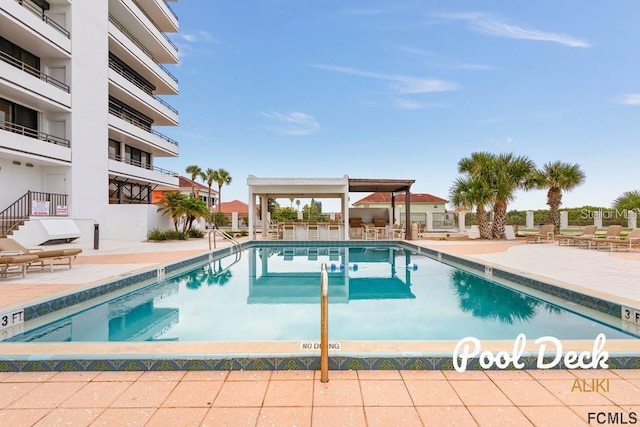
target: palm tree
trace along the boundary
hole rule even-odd
[[[454,183],[452,190],[452,197],[455,196],[458,203],[462,206],[476,207],[476,222],[478,226],[481,238],[492,239],[491,229],[486,216],[485,206],[494,203],[494,198],[495,192],[492,186],[494,165],[496,158],[494,154],[486,152],[473,152],[470,157],[466,157],[460,160],[458,164],[458,171],[467,175]]]
[[[293,208],[293,204],[295,199],[294,197],[290,197],[289,199],[291,203],[290,207],[291,207],[292,210]]]
[[[504,230],[506,223],[506,219],[508,202],[515,198],[515,190],[520,189],[529,190],[535,187],[535,174],[536,170],[535,165],[530,159],[525,156],[516,156],[512,153],[506,153],[496,156],[492,166],[492,176],[490,180],[490,185],[495,193],[494,210],[494,218],[492,228],[492,234],[493,238],[501,239],[504,238]]]
[[[543,168],[536,173],[535,182],[535,187],[542,190],[547,189],[547,204],[550,208],[550,219],[558,232],[560,223],[560,217],[559,208],[562,203],[562,199],[563,191],[569,191],[585,182],[585,175],[578,164],[567,163],[559,161],[545,163]]]
[[[162,199],[160,200],[159,205],[157,211],[162,213],[163,215],[167,215],[171,217],[176,231],[178,231],[178,224],[179,220],[185,213],[185,208],[184,204],[187,196],[181,193],[177,192],[169,192],[164,194]]]
[[[222,186],[226,184],[230,184],[233,178],[229,174],[229,172],[221,168],[213,172],[214,180],[218,185],[219,190],[218,191],[218,212],[220,212],[221,206],[221,192]]]
[[[205,202],[199,198],[191,197],[186,197],[183,203],[184,214],[186,218],[182,231],[186,233],[187,231],[191,229],[194,221],[201,218],[207,218],[208,220],[210,214]]]
[[[196,191],[195,193],[195,178],[202,175],[202,170],[199,166],[195,165],[190,165],[185,168],[186,173],[191,174],[192,188],[192,194],[195,198]]]
[[[476,210],[476,223],[478,227],[481,239],[491,239],[491,230],[488,221],[486,211],[486,207],[492,199],[493,193],[486,183],[478,178],[466,177],[460,177],[455,180],[453,185],[450,190],[450,197],[451,203],[456,207],[472,210],[475,206]]]
[[[203,181],[207,184],[208,188],[208,207],[211,208],[212,204],[212,198],[211,193],[212,185],[215,180],[215,172],[213,169],[209,168],[205,171],[201,172],[200,176]]]
[[[301,202],[298,198],[295,203],[296,203],[297,207],[298,212],[300,210],[300,206]]]
[[[634,211],[638,214],[640,214],[640,191],[636,190],[628,191],[614,200],[613,207],[617,210],[621,211],[625,210],[627,211]]]

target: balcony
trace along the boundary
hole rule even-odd
[[[52,78],[44,73],[5,54],[0,51],[0,73],[3,77],[0,81],[0,93],[16,102],[44,112],[69,113],[71,106],[71,95],[69,91],[69,86]]]
[[[110,17],[109,30],[109,51],[116,55],[147,80],[156,86],[156,94],[178,94],[178,81],[176,77],[167,70],[151,52],[137,39],[112,17]]]
[[[69,31],[46,14],[44,10],[29,0],[16,0],[19,4],[31,12],[36,16],[49,25],[54,28],[68,38],[70,38],[70,33]]]
[[[149,123],[142,118],[138,117],[133,113],[128,111],[124,111],[118,106],[110,102],[109,109],[109,137],[115,139],[151,152],[155,157],[174,157],[178,156],[179,147],[178,142],[153,129]]]
[[[163,109],[152,102],[150,104],[155,107],[155,110],[159,111],[165,116],[173,118],[175,114],[175,123],[169,123],[172,124],[177,124],[177,119],[178,111],[176,109],[160,98],[153,94],[154,88],[148,83],[125,68],[117,62],[110,58],[109,61],[109,68],[114,71],[136,87],[157,102],[171,111],[173,115],[167,113],[162,111]],[[162,122],[162,117],[155,121]],[[162,125],[167,123],[158,123]]]
[[[128,178],[133,181],[151,183],[164,186],[177,187],[178,181],[178,174],[171,171],[129,159],[116,155],[109,155],[109,170],[110,174],[120,177]]]
[[[112,16],[112,20],[116,22],[142,44],[152,55],[158,62],[165,63],[178,63],[178,50],[174,43],[162,32],[156,26],[142,11],[132,0],[113,0],[109,2],[109,9]]]
[[[60,31],[50,23],[55,21],[45,14],[43,19],[42,9],[37,8],[37,14],[32,10],[35,6],[27,0],[17,1],[5,0],[0,11],[0,25],[4,37],[41,58],[69,58],[71,51],[71,41],[68,35]],[[56,23],[58,27],[62,26]]]
[[[157,28],[164,32],[179,32],[178,18],[176,14],[164,0],[134,0],[134,2],[149,19],[155,24]]]
[[[11,56],[5,53],[0,51],[0,60],[36,77],[43,81],[52,85],[68,93],[70,92],[70,87],[66,84],[61,82],[33,67],[23,62],[18,60]]]
[[[116,98],[133,109],[139,112],[143,115],[151,119],[151,123],[157,125],[169,125],[173,126],[178,124],[178,117],[177,110],[158,98],[149,94],[143,89],[123,75],[111,68],[109,71],[109,95]]]
[[[48,159],[70,162],[71,158],[70,141],[66,139],[55,136],[33,129],[18,125],[13,123],[0,121],[0,132],[3,148]]]

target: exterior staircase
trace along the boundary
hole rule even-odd
[[[68,195],[62,194],[28,191],[0,213],[0,238],[4,238],[10,235],[29,220],[31,216],[67,216],[66,210],[62,212],[56,207],[63,206],[66,208]]]

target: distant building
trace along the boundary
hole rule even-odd
[[[183,176],[178,176],[178,190],[157,190],[153,192],[153,203],[158,203],[166,192],[173,191],[178,191],[184,195],[191,195],[195,189],[195,196],[199,198],[209,205],[208,201],[209,199],[209,190],[208,186],[202,184],[191,180],[190,178]],[[216,189],[211,188],[211,202],[210,206],[212,211],[217,211],[214,207],[218,198],[218,193]]]
[[[248,204],[238,200],[232,200],[234,201],[220,203],[220,212],[229,218],[231,218],[233,212],[237,212],[239,218],[248,217],[249,208]]]
[[[446,204],[448,200],[426,193],[411,193],[410,198],[412,214],[424,214],[428,212],[439,213],[446,213]],[[353,203],[353,207],[362,208],[391,208],[391,193],[375,192]],[[404,213],[405,198],[405,194],[398,194],[395,198],[395,203],[396,209]]]

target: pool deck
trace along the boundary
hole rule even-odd
[[[585,370],[481,371],[331,371],[328,384],[321,383],[317,374],[311,371],[153,372],[66,372],[0,373],[0,425],[172,425],[245,425],[352,426],[425,425],[588,425],[589,413],[603,413],[618,416],[618,423],[631,420],[632,412],[640,412],[640,370]],[[640,252],[612,253],[546,244],[528,244],[521,242],[458,242],[419,240],[412,243],[548,280],[567,287],[640,307]],[[84,248],[71,269],[58,267],[53,271],[30,271],[25,278],[0,279],[0,313],[82,289],[130,273],[208,252],[207,240],[164,243],[103,241],[99,250],[92,250],[92,242],[82,242],[65,246]]]

